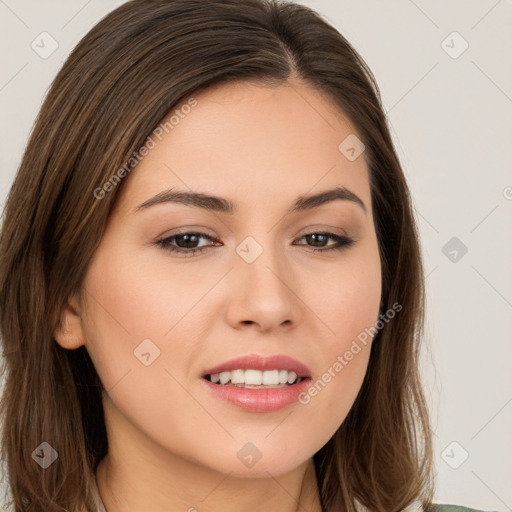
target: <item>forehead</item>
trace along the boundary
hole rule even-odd
[[[355,159],[349,159],[344,151],[345,141],[359,136],[351,122],[340,109],[322,93],[299,82],[289,82],[273,87],[245,82],[237,82],[215,86],[187,99],[175,107],[151,135],[151,148],[125,180],[122,201],[130,208],[165,189],[176,187],[182,190],[191,189],[223,196],[234,196],[240,202],[258,200],[284,202],[301,194],[314,192],[337,186],[347,187],[370,204],[370,196],[368,174],[364,153]]]

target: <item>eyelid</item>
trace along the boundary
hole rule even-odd
[[[340,236],[344,236],[349,237],[348,233],[345,229],[334,226],[326,225],[324,224],[320,226],[317,224],[312,224],[307,226],[300,230],[298,234],[289,236],[287,240],[292,240],[298,237],[302,237],[310,234],[319,233],[327,233],[334,234]]]

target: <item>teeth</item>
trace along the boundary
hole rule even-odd
[[[231,372],[231,382],[232,384],[236,384],[245,383],[244,376],[244,371],[242,370],[235,370]]]
[[[231,372],[222,372],[219,374],[220,384],[224,385],[225,384],[230,380],[231,376]]]
[[[244,370],[246,371],[240,370],[244,374],[243,377],[243,382],[241,383],[252,385],[262,385],[263,373],[267,373],[268,372],[263,372],[259,370],[250,369],[248,370]]]
[[[275,385],[280,383],[279,376],[279,370],[274,370],[270,371],[264,371],[263,373],[262,380],[262,384],[265,385]]]
[[[285,385],[289,385],[300,382],[301,378],[297,378],[297,374],[293,371],[281,370],[276,369],[263,371],[251,369],[244,370],[242,369],[222,372],[209,375],[211,382],[225,385],[228,383],[235,385],[258,386],[271,386],[282,387]]]
[[[294,372],[292,371],[288,373],[288,384],[292,384],[296,379],[297,378],[297,374]]]

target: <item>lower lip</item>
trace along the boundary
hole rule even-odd
[[[298,402],[299,395],[307,390],[311,379],[307,377],[296,384],[280,388],[256,389],[243,388],[230,385],[225,385],[215,384],[205,378],[201,379],[211,392],[225,401],[242,409],[251,412],[270,412],[278,410],[290,405],[295,402]]]

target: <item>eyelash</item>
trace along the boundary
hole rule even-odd
[[[177,248],[171,245],[169,241],[175,238],[186,235],[195,235],[201,238],[209,240],[218,244],[219,241],[204,233],[190,231],[192,232],[185,232],[172,235],[172,236],[160,239],[156,242],[161,248],[172,253],[179,253],[193,256],[196,252],[200,252],[213,246],[211,245],[200,248],[193,248],[189,249]],[[308,236],[315,235],[319,235],[326,236],[335,240],[338,244],[337,246],[326,248],[310,248],[314,252],[319,252],[338,251],[346,249],[354,244],[355,240],[348,237],[328,232],[313,232],[302,236],[299,240]]]

